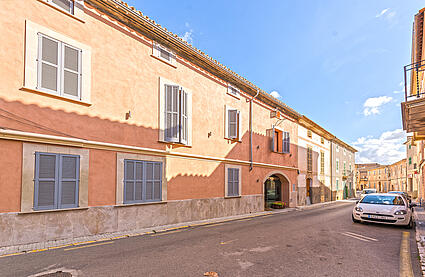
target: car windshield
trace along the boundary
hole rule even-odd
[[[374,193],[377,191],[373,190],[364,190],[363,193],[366,194]]]
[[[391,191],[387,193],[401,194],[405,194],[403,192],[397,191]]]
[[[360,203],[367,204],[389,205],[398,205],[404,206],[404,202],[402,198],[399,196],[379,195],[367,195],[362,199]]]

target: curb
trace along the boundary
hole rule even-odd
[[[419,222],[416,212],[417,211],[414,211],[415,225],[416,240],[420,258],[420,263],[422,272],[422,276],[425,277],[425,236],[421,236],[420,233],[420,229],[418,228]]]
[[[299,206],[295,208],[288,208],[280,210],[267,211],[249,214],[238,215],[234,216],[211,219],[167,225],[153,227],[149,227],[141,229],[122,232],[109,233],[75,238],[27,244],[12,246],[8,246],[0,248],[0,258],[4,257],[13,256],[29,253],[33,253],[56,249],[84,245],[130,237],[149,235],[193,227],[208,225],[258,217],[270,216],[277,214],[316,209],[335,205],[339,201],[335,201],[331,202],[320,203],[307,206]]]

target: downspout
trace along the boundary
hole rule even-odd
[[[250,135],[249,139],[250,147],[250,164],[249,171],[252,171],[253,167],[253,152],[252,135],[252,104],[254,99],[258,96],[259,92],[258,88],[257,91],[256,95],[249,100],[250,102],[250,107],[249,124],[249,129]]]
[[[331,181],[330,201],[334,200],[333,199],[333,168],[333,139],[331,139],[330,142],[331,142],[330,151],[330,169]]]

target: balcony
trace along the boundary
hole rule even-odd
[[[413,63],[404,67],[405,89],[405,102],[401,102],[402,113],[403,129],[407,132],[415,132],[415,138],[424,137],[425,139],[425,93],[424,82],[425,60]]]

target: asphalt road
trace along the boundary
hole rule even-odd
[[[353,224],[350,215],[353,203],[341,203],[330,207],[306,211],[296,211],[210,225],[199,226],[151,235],[146,235],[40,252],[0,258],[0,276],[28,276],[44,272],[61,270],[67,272],[71,272],[73,276],[203,276],[204,272],[215,271],[220,276],[353,276],[400,276],[400,250],[403,232],[409,231],[410,235],[411,260],[415,276],[420,276],[420,271],[414,231],[410,231],[403,228],[372,224]]]

